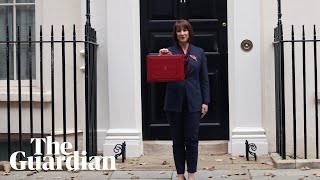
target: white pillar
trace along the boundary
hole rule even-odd
[[[107,36],[105,36],[107,30],[107,26],[106,15],[107,17],[106,9],[107,1],[90,1],[91,15],[91,21],[92,27],[96,29],[97,35],[97,43],[99,44],[97,54],[97,98],[97,148],[98,152],[103,152],[103,145],[105,141],[105,138],[108,127],[108,123],[109,119],[105,117],[109,117],[109,109],[108,105],[109,100],[108,95],[109,97],[108,88],[108,61],[106,61],[107,53],[107,44],[105,43],[107,40]],[[86,6],[85,6],[82,17],[84,25],[86,21]],[[86,0],[84,2],[86,5]]]
[[[104,155],[114,155],[113,149],[115,145],[126,141],[127,147],[127,157],[136,157],[141,155],[143,150],[142,143],[142,126],[141,103],[141,85],[140,56],[140,21],[139,0],[108,0],[106,3],[106,19],[107,25],[106,32],[105,32],[99,36],[106,36],[106,47],[107,55],[106,59],[100,59],[100,61],[108,61],[108,78],[106,83],[108,83],[109,113],[109,124],[103,148]]]
[[[230,108],[229,112],[230,116],[230,133],[229,152],[233,155],[245,155],[245,140],[247,140],[251,143],[255,143],[257,147],[256,153],[260,155],[268,153],[268,144],[266,135],[262,125],[262,115],[261,111],[262,106],[261,101],[261,61],[262,51],[261,49],[263,28],[262,27],[262,11],[261,0],[231,0],[228,9],[228,21],[229,25],[228,29],[229,49],[229,102]],[[252,41],[253,45],[253,49],[248,52],[242,51],[240,44],[244,39],[248,39]]]

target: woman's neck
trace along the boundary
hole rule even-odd
[[[179,43],[179,44],[181,47],[184,53],[185,55],[187,51],[189,46],[189,43]]]

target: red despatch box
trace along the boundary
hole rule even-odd
[[[147,58],[147,82],[172,82],[183,81],[185,77],[184,66],[184,56],[182,55],[161,55],[163,56],[148,55]]]

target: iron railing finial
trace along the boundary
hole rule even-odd
[[[91,15],[90,12],[91,14],[90,9],[90,0],[86,0],[86,20],[89,25],[91,25]]]

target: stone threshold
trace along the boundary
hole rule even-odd
[[[147,155],[156,155],[160,156],[167,155],[172,155],[172,141],[170,140],[144,140],[143,143],[144,153],[142,154]],[[221,155],[228,154],[228,140],[210,140],[206,141],[199,141],[199,146],[198,151],[199,155],[208,155],[206,154]]]
[[[304,167],[307,167],[313,169],[319,169],[320,167],[320,159],[285,159],[285,160],[277,153],[271,153],[271,158],[273,161],[277,169],[300,169]]]

